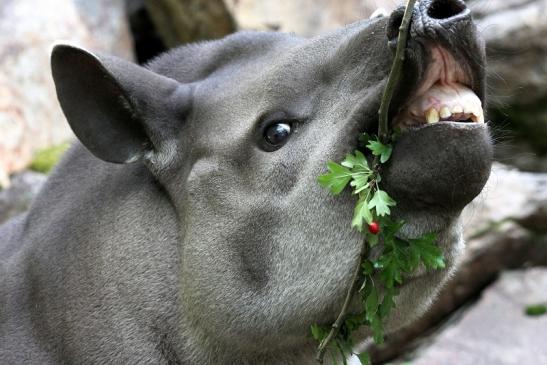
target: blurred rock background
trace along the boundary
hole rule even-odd
[[[541,316],[547,303],[547,269],[547,229],[547,0],[468,0],[478,26],[486,42],[488,57],[488,113],[496,143],[496,162],[489,182],[483,193],[468,207],[462,217],[468,246],[461,268],[439,297],[431,311],[408,328],[389,336],[386,345],[369,347],[375,363],[456,364],[547,364],[547,347],[543,343],[547,335],[547,315]],[[56,100],[49,67],[49,51],[53,42],[60,40],[144,63],[165,50],[189,42],[219,38],[239,29],[252,29],[291,32],[310,37],[369,16],[379,7],[391,12],[400,2],[389,0],[5,0],[0,0],[0,223],[27,209],[46,177],[46,173],[72,136]]]

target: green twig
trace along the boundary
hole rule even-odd
[[[410,22],[416,0],[409,0],[406,6],[402,21],[399,30],[397,42],[397,46],[395,56],[389,75],[386,87],[383,94],[379,111],[379,126],[378,135],[381,142],[385,144],[389,143],[390,135],[388,121],[388,113],[390,104],[398,81],[399,81],[402,71],[402,67],[405,57],[405,50],[407,41]]]
[[[409,0],[406,6],[402,21],[399,30],[395,57],[389,74],[387,83],[383,93],[379,113],[379,124],[378,135],[381,142],[385,144],[389,143],[390,135],[388,121],[388,116],[389,106],[398,81],[399,81],[405,56],[405,51],[408,35],[408,31],[415,2],[415,0]],[[322,365],[325,353],[329,345],[338,335],[341,327],[345,321],[351,300],[360,287],[362,280],[362,276],[361,263],[365,260],[368,253],[368,244],[365,238],[362,244],[360,257],[352,276],[351,285],[347,293],[341,310],[336,320],[332,325],[328,335],[321,342],[318,348],[316,359]],[[373,162],[373,170],[375,174],[379,174],[380,165],[379,156],[376,156]]]

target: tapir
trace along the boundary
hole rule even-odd
[[[219,40],[187,45],[164,53],[143,66],[69,45],[55,45],[51,55],[51,69],[59,103],[77,139],[50,176],[29,211],[0,227],[0,364],[313,364],[317,344],[309,333],[311,324],[330,325],[339,313],[359,259],[362,236],[350,226],[356,197],[347,191],[336,197],[318,185],[317,178],[326,172],[326,161],[338,161],[359,147],[359,134],[378,132],[378,110],[393,60],[403,7],[388,15],[364,20],[312,38],[275,32],[242,31]],[[464,248],[460,212],[482,189],[490,173],[493,146],[483,112],[485,93],[485,51],[469,10],[462,0],[421,0],[413,10],[402,74],[389,109],[390,128],[400,131],[391,159],[382,169],[380,186],[397,202],[392,218],[407,222],[398,235],[409,238],[434,231],[447,263],[445,269],[428,272],[422,269],[406,278],[396,299],[396,308],[385,324],[388,331],[396,331],[424,313],[456,266]],[[365,327],[355,338],[364,342],[371,334]],[[359,298],[354,298],[349,311],[359,308]]]

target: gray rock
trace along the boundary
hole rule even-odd
[[[8,185],[8,175],[26,167],[37,149],[60,143],[70,138],[72,134],[58,104],[49,70],[49,51],[53,43],[60,40],[76,43],[89,48],[114,54],[131,59],[132,47],[127,26],[124,16],[123,0],[96,0],[92,1],[74,0],[54,0],[44,1],[22,0],[2,0],[0,7],[0,176],[0,187]]]
[[[547,173],[547,155],[541,154],[534,150],[530,145],[529,141],[507,140],[509,141],[502,141],[497,143],[495,150],[495,160],[496,160],[515,167],[522,171]]]
[[[221,38],[236,30],[236,26],[231,14],[227,9],[223,0],[144,0],[144,4],[164,44],[170,48],[178,46],[182,44],[199,41]]]
[[[547,302],[547,268],[534,268],[529,270],[507,272],[493,285],[483,292],[481,298],[456,321],[443,328],[430,343],[419,349],[411,362],[414,365],[442,364],[447,365],[502,365],[547,364],[547,315],[537,316],[529,316],[525,314],[525,308],[530,305]]]
[[[488,98],[491,119],[501,129],[511,128],[520,139],[543,157],[547,156],[547,109],[545,102],[547,95],[547,28],[547,0],[474,0],[470,3],[482,35],[486,40],[488,59],[488,83],[490,91]],[[543,169],[542,165],[527,163],[531,168]],[[515,147],[513,155],[520,151]],[[522,161],[514,161],[522,166]]]
[[[547,174],[526,173],[500,164],[494,164],[490,178],[482,193],[467,207],[463,219],[467,227],[465,232],[470,248],[476,246],[480,240],[500,230],[500,225],[507,222],[516,224],[531,231],[540,232],[547,232]]]
[[[313,36],[325,31],[332,30],[338,27],[370,16],[377,8],[382,7],[391,10],[401,3],[396,0],[377,0],[373,1],[351,0],[340,1],[336,0],[225,0],[228,7],[233,14],[239,26],[244,29],[277,30],[288,32],[294,32],[302,35]]]
[[[40,189],[47,178],[46,175],[40,173],[29,171],[25,171],[12,177],[10,187],[4,190],[0,190],[0,225],[9,219],[27,210]]]
[[[469,3],[482,35],[486,41],[489,58],[488,70],[489,86],[494,92],[490,93],[489,102],[498,107],[506,104],[527,106],[543,100],[547,93],[545,86],[547,82],[547,23],[545,19],[547,15],[547,0],[473,0]]]

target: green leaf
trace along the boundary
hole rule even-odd
[[[374,267],[380,270],[380,278],[384,286],[389,289],[394,287],[395,283],[403,284],[401,266],[405,263],[401,263],[400,259],[395,251],[393,250],[389,252],[385,252],[379,259],[374,262]]]
[[[377,190],[372,198],[368,204],[368,208],[375,209],[378,216],[384,216],[390,214],[390,206],[395,206],[396,204],[394,200],[383,190]]]
[[[376,314],[378,310],[379,302],[378,292],[376,288],[377,287],[372,287],[372,289],[370,293],[366,299],[365,306],[366,308],[367,318],[370,318]]]
[[[365,280],[361,289],[362,291],[363,310],[366,314],[366,309],[365,305],[366,299],[370,294],[371,292],[374,287],[372,282],[372,278],[370,275],[365,277]]]
[[[312,336],[315,340],[320,342],[328,335],[328,331],[321,326],[320,326],[316,324],[312,324],[311,327],[311,332]]]
[[[380,305],[379,310],[379,314],[380,318],[384,318],[388,317],[392,309],[394,308],[395,304],[393,299],[395,294],[395,292],[392,287],[385,290],[384,296],[382,302]]]
[[[370,247],[374,247],[378,244],[379,240],[379,237],[380,236],[368,233],[366,234],[367,240],[367,241]]]
[[[346,319],[344,322],[344,324],[350,333],[358,329],[358,328],[366,323],[366,312],[362,312],[358,314],[348,314]]]
[[[413,245],[409,245],[408,250],[407,248],[408,256],[408,263],[407,261],[408,271],[414,271],[420,264],[421,260],[420,249]]]
[[[382,344],[384,341],[383,325],[381,320],[378,315],[373,315],[370,321],[371,330],[372,328],[374,342],[377,344]]]
[[[401,276],[400,277],[400,272],[397,270],[395,266],[391,265],[386,267],[382,270],[382,271],[380,275],[382,281],[386,288],[393,288],[395,284],[395,282],[400,282]]]
[[[441,269],[445,267],[444,257],[442,251],[435,242],[436,242],[436,235],[432,233],[423,236],[417,239],[413,239],[409,240],[410,244],[414,249],[418,251],[422,262],[427,269]]]
[[[545,304],[537,304],[535,305],[530,305],[526,306],[525,310],[525,314],[529,316],[538,316],[542,315],[547,314],[547,305]]]
[[[321,186],[329,189],[332,193],[336,195],[342,192],[343,190],[350,181],[352,176],[351,172],[348,168],[333,162],[328,162],[327,166],[330,172],[319,177],[318,181]]]
[[[374,269],[374,268],[370,260],[364,260],[361,265],[362,266],[364,275],[370,275],[373,273]]]
[[[377,140],[370,140],[367,145],[366,147],[370,150],[372,151],[373,155],[378,156],[380,156],[380,163],[384,163],[388,161],[392,153],[392,145],[390,144],[385,145]]]
[[[353,174],[352,176],[352,180],[350,183],[350,187],[351,185],[354,189],[354,194],[358,194],[361,192],[370,188],[370,184],[369,180],[371,175],[369,174]]]
[[[356,168],[360,171],[366,171],[371,172],[366,159],[366,158],[361,151],[355,150],[354,154],[347,154],[345,159],[344,160],[341,164],[346,167],[352,169]]]
[[[386,216],[385,216],[380,219],[383,227],[384,240],[387,244],[391,244],[394,240],[396,235],[404,225],[406,223],[405,222],[401,220],[397,221],[393,221]]]
[[[363,352],[357,355],[357,356],[361,363],[361,365],[370,365],[372,364],[370,356],[371,355],[367,352]]]
[[[352,221],[352,227],[356,228],[358,232],[362,232],[363,228],[363,222],[371,223],[373,219],[372,213],[368,207],[368,203],[365,196],[361,196],[359,199],[357,204],[354,210],[354,215]]]

